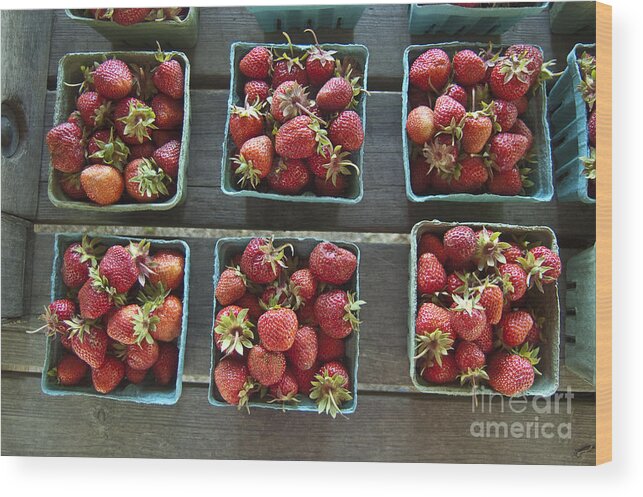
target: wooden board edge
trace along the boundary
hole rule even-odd
[[[612,165],[611,161],[612,153],[612,58],[612,6],[597,2],[596,7],[597,89],[597,163],[601,169],[600,178],[597,182],[596,223],[597,246],[596,277],[597,281],[596,310],[596,464],[601,464],[611,461],[612,457],[612,287]]]

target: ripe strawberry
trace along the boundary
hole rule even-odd
[[[85,155],[84,148],[81,141],[83,136],[82,129],[76,124],[65,122],[55,127],[48,132],[46,138],[46,142],[51,155],[52,163],[53,168],[65,173],[73,173],[81,171],[85,163]]]
[[[47,306],[45,306],[44,311],[40,318],[45,324],[41,327],[35,330],[28,332],[30,333],[34,333],[46,328],[47,329],[46,334],[49,336],[55,336],[58,332],[62,335],[68,335],[69,326],[65,321],[71,320],[76,313],[76,305],[71,299],[58,299],[53,301]]]
[[[261,295],[260,304],[263,304],[266,309],[277,306],[291,307],[289,300],[291,295],[289,290],[286,285],[279,283],[275,281],[268,286]]]
[[[490,193],[498,195],[507,195],[511,196],[518,195],[523,191],[523,181],[520,172],[516,166],[507,171],[494,173],[489,179],[487,186]]]
[[[83,189],[80,180],[80,173],[62,173],[59,180],[59,184],[61,188],[67,197],[73,200],[83,200],[87,199],[87,195]]]
[[[415,87],[411,86],[408,90],[408,109],[414,109],[420,106],[429,106],[430,104],[427,93]]]
[[[244,362],[236,358],[227,357],[221,360],[214,369],[214,380],[219,393],[227,403],[241,407],[247,405],[250,396],[255,387],[254,382],[249,375],[248,370]]]
[[[353,331],[358,331],[360,322],[358,318],[358,312],[360,308],[366,302],[359,300],[355,300],[355,294],[341,290],[332,290],[322,294],[316,299],[314,307],[315,316],[323,332],[329,336],[338,339],[347,337]]]
[[[311,172],[318,178],[322,178],[336,185],[340,176],[347,176],[351,174],[351,168],[355,170],[359,175],[359,168],[350,159],[350,153],[343,151],[340,145],[333,147],[329,146],[314,154],[307,159],[307,162]]]
[[[421,255],[427,253],[431,253],[435,255],[439,262],[443,265],[447,262],[447,258],[442,241],[438,236],[430,233],[424,233],[420,238],[418,244],[418,254]]]
[[[480,296],[480,304],[484,309],[488,324],[489,323],[495,325],[499,323],[502,316],[502,312],[504,303],[504,296],[502,290],[496,284],[486,284],[483,289]]]
[[[251,49],[249,53],[242,58],[239,63],[239,69],[242,73],[245,76],[252,79],[266,79],[269,75],[270,70],[272,66],[272,53],[268,48],[259,46]]]
[[[489,384],[493,389],[504,395],[511,396],[517,395],[522,393],[529,389],[533,384],[535,375],[534,368],[530,359],[517,354],[500,351],[490,359],[488,368]]]
[[[69,123],[77,125],[78,127],[82,129],[84,125],[84,124],[79,111],[77,110],[73,110],[68,117],[66,122]]]
[[[125,186],[123,176],[114,167],[102,164],[94,164],[84,169],[81,173],[80,178],[81,184],[89,199],[100,205],[110,205],[120,200]]]
[[[521,56],[529,60],[525,68],[530,71],[529,76],[530,85],[533,85],[538,79],[544,62],[542,51],[536,46],[524,44],[516,44],[518,45],[513,45],[507,48],[504,55],[507,56]]]
[[[181,130],[172,130],[154,129],[152,132],[152,140],[156,148],[160,147],[173,140],[180,141],[182,140],[182,135]]]
[[[285,372],[280,380],[269,388],[269,394],[274,399],[268,402],[278,401],[284,403],[293,401],[298,393],[299,389],[297,380],[289,368],[286,368]]]
[[[596,147],[596,111],[593,109],[588,120],[588,134],[590,145]]]
[[[350,392],[351,386],[350,376],[344,364],[338,361],[333,361],[324,364],[319,369],[312,382],[312,388],[310,392],[310,398],[317,403],[319,413],[325,412],[335,418],[340,411],[342,404],[353,399]]]
[[[61,358],[56,367],[48,372],[48,376],[55,376],[59,384],[65,386],[74,386],[79,384],[85,377],[89,368],[86,363],[76,356],[72,354],[66,354]]]
[[[291,364],[298,369],[305,370],[312,368],[317,359],[318,351],[318,339],[316,331],[311,326],[302,326],[297,330],[294,341],[290,349],[286,352],[286,356]]]
[[[335,68],[335,62],[334,55],[337,51],[323,49],[319,44],[314,31],[310,30],[305,30],[311,33],[314,39],[314,45],[310,47],[307,51],[308,56],[305,65],[306,74],[311,85],[319,87],[328,81],[333,75]]]
[[[183,102],[180,100],[175,100],[164,94],[161,93],[154,96],[151,102],[151,107],[154,113],[156,126],[160,129],[174,129],[180,127],[183,122]]]
[[[171,54],[165,54],[159,50],[155,59],[161,63],[153,70],[152,80],[158,91],[174,99],[181,99],[184,94],[184,75],[182,66],[177,60],[173,59]]]
[[[116,59],[108,59],[100,64],[93,72],[92,76],[95,89],[99,94],[105,98],[112,100],[118,100],[123,98],[130,94],[133,88],[134,83],[134,79],[128,65],[123,61]]]
[[[432,110],[427,106],[420,106],[413,109],[408,115],[406,125],[406,129],[409,137],[414,144],[422,145],[431,140],[436,131],[434,123],[434,115]]]
[[[314,313],[315,298],[308,302],[303,302],[301,306],[296,311],[297,316],[300,326],[306,325],[313,326],[318,326],[318,323]]]
[[[150,332],[155,326],[159,318],[151,317],[149,308],[142,308],[136,304],[131,304],[119,308],[114,312],[110,314],[108,318],[106,331],[109,337],[125,345],[139,344],[144,341],[153,342]],[[145,367],[146,370],[152,365]]]
[[[529,105],[529,99],[524,94],[523,96],[516,100],[512,101],[512,103],[516,106],[517,112],[519,116],[523,115],[528,109]]]
[[[215,296],[219,303],[224,306],[230,305],[243,296],[246,292],[246,281],[245,277],[239,268],[229,268],[231,267],[225,269],[219,278],[215,291]]]
[[[453,330],[460,339],[468,341],[473,341],[479,338],[483,331],[487,322],[486,315],[479,302],[476,298],[466,297],[461,297],[457,295],[453,295],[454,305],[451,311],[451,325]]]
[[[309,264],[310,270],[321,282],[329,283],[335,285],[342,285],[348,282],[355,272],[357,265],[357,258],[352,252],[329,242],[322,242],[317,245],[310,254]]]
[[[434,254],[430,253],[426,253],[421,255],[418,261],[417,273],[418,291],[423,294],[429,294],[442,291],[446,285],[446,273],[442,265]]]
[[[454,382],[457,378],[459,372],[455,360],[454,352],[451,352],[441,357],[441,365],[436,362],[431,363],[422,370],[421,374],[425,381],[434,384],[444,384]]]
[[[180,335],[182,327],[183,307],[181,300],[176,295],[168,295],[167,292],[159,291],[160,296],[159,300],[150,313],[150,317],[157,319],[155,326],[149,328],[150,334],[154,340],[169,342],[175,339]]]
[[[500,131],[508,132],[515,124],[518,114],[517,107],[512,102],[499,99],[495,99],[490,107],[490,111],[495,121],[500,127]]]
[[[337,339],[330,337],[324,333],[318,331],[317,336],[317,360],[323,363],[336,360],[342,360],[345,355],[345,341],[341,339]],[[310,367],[314,369],[314,364]]]
[[[257,324],[257,331],[262,344],[267,350],[277,352],[284,352],[292,347],[298,328],[298,323],[296,314],[291,309],[285,308],[278,308],[276,309],[270,309],[261,315]]]
[[[490,118],[478,112],[465,114],[464,123],[462,129],[462,133],[461,144],[464,151],[469,154],[477,154],[481,152],[489,139],[493,129],[493,125]]]
[[[152,158],[159,168],[164,171],[164,173],[172,179],[176,181],[178,174],[180,153],[181,149],[181,142],[174,140],[172,140],[155,150],[152,155]]]
[[[179,357],[178,359],[179,350],[174,343],[165,343],[161,342],[159,345],[159,355],[157,360],[151,368],[153,372],[156,384],[163,386],[167,385],[176,378]]]
[[[511,133],[518,134],[524,136],[527,140],[527,150],[531,149],[533,142],[533,135],[531,131],[525,123],[520,119],[516,119],[516,120],[513,126],[509,131]]]
[[[486,354],[490,353],[494,348],[494,332],[493,327],[488,320],[487,323],[480,336],[475,340],[470,343],[474,343]]]
[[[441,363],[442,357],[446,355],[451,348],[456,338],[455,334],[452,330],[449,311],[432,303],[425,303],[420,307],[415,323],[415,330],[416,334],[415,341],[415,360],[425,356],[425,361]]]
[[[466,108],[467,107],[468,99],[467,93],[464,88],[459,85],[455,84],[451,84],[445,89],[444,95],[451,97],[459,103]]]
[[[115,389],[121,382],[125,376],[125,366],[122,361],[113,356],[108,355],[100,366],[93,368],[91,373],[93,386],[97,392],[105,394],[109,393]]]
[[[88,319],[96,319],[107,313],[114,305],[115,300],[122,301],[124,297],[116,294],[114,289],[109,287],[107,280],[99,274],[97,268],[90,268],[90,278],[83,284],[78,293],[78,298],[81,317]]]
[[[510,246],[503,250],[503,254],[505,257],[507,263],[517,263],[519,258],[523,257],[524,251],[518,243],[512,242],[508,242]]]
[[[125,350],[125,359],[126,365],[133,369],[142,370],[146,371],[154,365],[158,359],[159,355],[159,344],[153,340],[149,342],[145,340],[139,343],[127,346]]]
[[[519,260],[525,270],[528,274],[528,284],[534,283],[541,289],[543,284],[550,284],[556,282],[561,273],[561,262],[559,256],[550,249],[544,246],[538,246],[530,249],[524,258]]]
[[[443,240],[444,248],[447,255],[450,259],[456,263],[463,263],[471,259],[475,251],[477,238],[475,233],[469,226],[457,226],[444,233]]]
[[[278,122],[283,123],[306,112],[302,109],[312,109],[314,102],[309,99],[308,93],[304,87],[295,81],[286,81],[275,89],[270,106],[270,113]]]
[[[242,107],[238,106],[232,106],[230,118],[229,128],[235,147],[241,148],[245,142],[252,138],[260,136],[264,134],[264,119],[259,109],[258,105],[251,105],[247,103]]]
[[[109,339],[105,332],[100,329],[95,327],[89,322],[83,321],[82,319],[74,318],[70,327],[71,346],[74,353],[92,368],[99,367],[105,359]]]
[[[153,9],[147,8],[114,8],[111,19],[118,24],[126,26],[143,22]]]
[[[293,159],[276,159],[270,173],[267,177],[267,181],[271,188],[278,193],[288,195],[296,195],[302,192],[310,184],[310,173],[303,160]]]
[[[465,273],[456,272],[450,273],[447,277],[447,281],[446,292],[450,294],[456,294],[462,296],[469,287],[470,285],[472,275],[469,273]]]
[[[267,101],[268,96],[269,98],[270,86],[265,81],[261,80],[251,80],[246,82],[244,86],[244,90],[245,100],[250,103],[253,104]]]
[[[291,159],[303,159],[309,157],[314,154],[318,143],[316,139],[317,135],[324,136],[324,132],[319,126],[319,122],[306,115],[302,115],[294,118],[285,123],[278,131],[275,140],[275,149],[278,155],[284,158]]]
[[[508,263],[506,264],[501,264],[498,269],[503,280],[504,289],[503,290],[507,298],[511,303],[522,298],[526,292],[527,288],[527,274],[520,265],[513,263]]]
[[[538,324],[536,319],[534,319],[534,323],[528,333],[525,339],[525,343],[531,347],[535,347],[541,343],[542,329]]]
[[[319,365],[317,362],[313,367],[307,370],[300,370],[292,366],[290,367],[290,371],[291,371],[298,385],[298,391],[308,396],[313,387],[312,383],[315,379],[315,375],[316,375],[319,369]]]
[[[150,264],[154,271],[149,275],[149,281],[156,286],[161,281],[165,290],[173,291],[180,287],[183,282],[184,276],[184,258],[182,254],[175,250],[158,250],[152,257]]]
[[[91,135],[87,145],[87,153],[90,163],[95,164],[104,164],[111,165],[121,171],[130,154],[130,148],[123,142],[119,136],[114,134],[114,128],[110,128],[109,130],[105,129],[98,130]]]
[[[455,178],[451,181],[451,187],[454,192],[462,192],[473,193],[478,191],[484,186],[487,181],[489,176],[489,172],[482,158],[477,156],[466,156],[460,160],[460,172],[459,177]]]
[[[240,176],[238,183],[243,187],[248,181],[254,189],[263,178],[267,177],[271,170],[274,154],[272,142],[268,136],[262,135],[247,140],[241,148],[238,156],[233,159],[233,165],[236,174]]]
[[[461,85],[466,86],[472,86],[484,80],[486,75],[486,69],[485,62],[476,53],[471,50],[463,50],[456,53],[453,58],[453,72],[455,81]]]
[[[433,111],[435,124],[440,127],[445,128],[451,125],[452,123],[459,124],[465,116],[466,112],[465,108],[458,102],[452,98],[446,95],[442,95],[437,98]]]
[[[100,274],[108,280],[110,286],[120,293],[127,293],[139,279],[139,268],[136,260],[130,251],[125,247],[118,244],[108,248],[103,257],[99,265]]]
[[[214,332],[214,336],[216,348],[226,356],[232,355],[239,356],[243,356],[245,349],[249,349],[253,347],[252,340],[255,338],[252,329],[254,325],[248,320],[248,309],[233,305],[229,305],[220,310],[216,315]]]
[[[69,245],[65,250],[63,257],[62,276],[64,284],[69,288],[79,288],[86,282],[89,277],[89,269],[93,266],[97,264],[97,258],[104,250],[98,245],[99,239],[91,239],[85,235],[82,239],[81,243],[75,242]]]
[[[77,108],[84,123],[91,127],[99,127],[103,125],[109,117],[111,110],[111,103],[94,91],[88,91],[79,95],[76,102]]]
[[[502,132],[493,136],[490,142],[490,146],[489,151],[492,157],[493,162],[500,172],[506,172],[512,169],[520,159],[524,156],[527,151],[528,142],[527,138],[521,135],[507,132]]]
[[[259,284],[266,284],[276,280],[280,275],[282,270],[286,265],[284,260],[285,256],[285,249],[289,247],[293,250],[291,244],[285,244],[279,247],[275,248],[272,238],[253,238],[245,248],[241,258],[240,265],[241,271],[252,281]]]
[[[275,352],[265,349],[262,345],[258,344],[251,348],[248,353],[248,360],[247,365],[251,376],[264,386],[270,386],[280,381],[284,374],[286,367],[286,362],[284,354],[280,352]]]
[[[303,65],[299,58],[295,58],[287,60],[276,60],[273,66],[272,79],[272,87],[276,88],[283,83],[287,81],[295,81],[301,85],[304,86],[308,85],[308,79],[307,74]]]
[[[459,343],[455,350],[455,361],[458,368],[461,372],[465,373],[469,370],[474,370],[482,368],[485,364],[485,356],[481,349],[473,342],[468,342],[464,341]]]
[[[117,104],[114,111],[114,122],[117,133],[124,143],[129,144],[139,144],[151,140],[151,130],[155,129],[158,125],[158,119],[153,109],[142,101],[133,97],[121,99]]]
[[[135,384],[139,384],[143,382],[149,370],[139,370],[131,368],[127,363],[125,366],[125,377],[130,383]]]
[[[492,69],[489,81],[491,90],[496,97],[510,101],[516,100],[526,94],[531,84],[531,72],[527,67],[531,59],[516,55],[511,55],[504,58],[498,63]]]
[[[531,315],[527,312],[518,310],[519,311],[512,311],[505,314],[499,324],[500,332],[503,343],[508,347],[516,347],[522,344],[525,340],[534,323]]]
[[[167,185],[172,180],[166,176],[164,171],[159,168],[153,160],[147,159],[135,159],[127,164],[124,171],[124,177],[126,190],[129,196],[134,200],[141,203],[154,202],[165,196],[170,195]]]
[[[351,110],[346,110],[339,113],[337,117],[331,122],[329,129],[329,135],[331,142],[337,146],[341,146],[344,150],[351,151],[356,151],[360,149],[364,140],[364,132],[362,122],[358,114]]]
[[[348,107],[353,97],[353,90],[352,86],[345,78],[339,77],[333,77],[326,82],[321,88],[317,94],[316,99],[317,106],[323,111],[330,112],[338,112]]]
[[[447,84],[451,71],[451,62],[449,56],[442,49],[429,49],[421,55],[412,63],[409,74],[409,79],[412,85],[426,92],[431,91],[438,93]]]
[[[314,190],[318,196],[339,197],[343,195],[348,185],[346,176],[338,175],[334,184],[332,180],[328,180],[315,176],[314,179]]]
[[[243,309],[248,309],[248,315],[250,320],[256,321],[264,311],[260,305],[258,297],[252,294],[252,293],[247,292],[233,304]]]
[[[130,161],[136,159],[144,158],[148,158],[152,157],[154,152],[156,148],[152,141],[145,141],[141,144],[130,145],[128,148],[130,152],[128,157]]]
[[[317,279],[311,269],[304,268],[296,271],[290,276],[290,283],[295,293],[301,298],[303,302],[308,303],[312,301],[316,294],[318,283]]]

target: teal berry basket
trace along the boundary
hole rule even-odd
[[[48,187],[48,196],[53,205],[60,208],[119,213],[125,212],[156,211],[168,210],[181,204],[185,199],[187,191],[187,169],[189,161],[190,121],[190,64],[186,55],[181,52],[165,52],[179,61],[184,71],[184,112],[176,192],[173,196],[161,202],[143,203],[121,201],[112,205],[102,206],[86,201],[80,201],[69,199],[59,186],[58,179],[58,173],[50,163]],[[60,59],[58,66],[56,97],[53,126],[66,122],[69,115],[75,108],[77,89],[69,86],[64,83],[77,83],[83,80],[80,67],[92,65],[95,61],[101,62],[107,58],[117,58],[127,63],[146,64],[157,64],[154,57],[157,52],[133,52],[116,51],[112,52],[92,52],[67,54]]]
[[[565,352],[565,366],[594,385],[596,380],[596,247],[594,246],[570,258],[566,267],[566,280],[567,284],[566,297],[565,331],[566,335]]]
[[[234,255],[242,253],[250,241],[250,237],[244,238],[235,237],[218,239],[215,247],[213,284],[215,290],[220,275],[225,269]],[[346,351],[345,364],[351,375],[352,400],[343,404],[340,413],[344,415],[355,413],[357,405],[357,389],[359,346],[359,332],[354,332],[345,339],[346,345]],[[227,403],[220,397],[214,382],[214,370],[221,355],[214,344],[214,328],[217,314],[223,307],[214,299],[214,306],[211,335],[211,365],[208,398],[211,405],[218,407],[236,407]],[[251,400],[247,405],[251,410],[253,407],[293,411],[317,412],[317,405],[307,395],[299,393],[300,402],[292,404],[270,403]],[[295,256],[302,258],[308,258],[314,247],[325,240],[310,238],[279,238],[274,241],[278,245],[289,243],[293,245]],[[352,252],[357,258],[357,268],[350,282],[342,287],[355,293],[357,301],[360,296],[359,272],[360,264],[360,251],[357,245],[347,242],[331,242]],[[256,338],[256,327],[254,330]]]
[[[447,3],[425,4],[411,4],[409,12],[409,31],[412,35],[435,34],[460,35],[499,35],[507,31],[525,17],[537,15],[547,8],[549,2],[534,2],[518,7],[464,7]]]
[[[467,202],[546,202],[551,200],[554,192],[549,127],[547,119],[547,97],[544,84],[537,90],[536,94],[530,97],[528,110],[521,117],[533,133],[533,142],[532,149],[537,155],[537,164],[531,166],[532,172],[529,178],[534,184],[525,195],[505,196],[488,193],[475,194],[463,193],[418,195],[412,190],[411,180],[410,161],[412,145],[406,133],[406,123],[409,110],[408,104],[409,78],[409,70],[414,60],[426,50],[434,48],[442,49],[452,58],[455,53],[464,49],[483,49],[489,46],[481,43],[455,42],[437,44],[413,45],[406,48],[403,59],[404,73],[402,92],[402,137],[406,195],[411,202],[444,201]],[[504,45],[495,48],[506,48]]]
[[[549,111],[552,133],[552,153],[556,169],[557,193],[558,199],[562,201],[576,201],[593,204],[597,201],[588,195],[588,181],[583,174],[584,167],[580,157],[589,157],[590,153],[587,124],[588,120],[587,106],[577,88],[581,81],[581,75],[577,60],[585,50],[595,54],[595,44],[582,44],[578,43],[567,56],[567,67],[549,93]]]
[[[551,2],[550,15],[550,26],[552,33],[561,34],[574,34],[582,32],[595,36],[596,30],[596,1],[557,1]]]
[[[353,29],[365,9],[365,5],[328,5],[306,6],[282,6],[249,7],[245,9],[255,16],[259,25],[264,32],[279,32],[285,30],[301,28],[322,29]]]
[[[558,246],[555,234],[550,228],[539,226],[525,226],[471,222],[456,223],[433,220],[419,222],[413,228],[410,235],[409,280],[409,328],[407,340],[407,348],[409,363],[409,372],[413,384],[418,391],[426,393],[451,395],[472,396],[472,391],[470,387],[455,384],[447,385],[429,385],[418,373],[415,363],[415,322],[418,308],[417,275],[418,242],[423,233],[431,233],[441,236],[454,226],[465,225],[475,230],[486,228],[503,234],[524,237],[529,241],[539,241],[558,254]],[[537,375],[531,388],[526,391],[523,395],[551,396],[556,392],[559,384],[560,318],[560,310],[558,292],[558,283],[546,285],[543,293],[529,289],[528,304],[539,312],[545,319],[542,330],[541,359],[536,367],[543,375]],[[477,393],[486,394],[496,392],[483,384],[477,389]]]
[[[230,90],[224,138],[222,146],[221,179],[221,190],[227,195],[258,198],[282,201],[309,203],[357,204],[363,198],[363,188],[364,143],[358,151],[351,154],[351,159],[359,168],[361,174],[350,174],[349,179],[349,186],[343,197],[318,196],[311,192],[305,192],[299,195],[286,195],[249,190],[239,188],[230,161],[232,152],[235,148],[230,134],[229,125],[232,105],[243,105],[243,86],[245,82],[243,77],[238,70],[239,61],[253,48],[259,46],[265,46],[273,50],[288,50],[288,44],[264,44],[240,42],[231,44],[230,59]],[[324,49],[337,51],[337,56],[347,56],[357,61],[363,70],[363,74],[361,82],[363,89],[367,90],[367,81],[369,52],[366,46],[353,44],[321,44]],[[356,111],[361,119],[364,130],[366,130],[366,93],[362,93]],[[309,45],[294,45],[294,49],[301,50],[309,49]]]
[[[84,14],[84,9],[65,9],[67,17],[73,21],[90,27],[115,45],[137,49],[157,49],[157,40],[165,50],[193,48],[197,44],[198,34],[198,26],[199,12],[197,8],[190,7],[184,19],[180,20],[149,21],[127,26],[120,25],[112,21],[104,20],[97,20]]]
[[[108,394],[101,394],[95,391],[91,385],[91,380],[81,386],[64,386],[57,384],[55,378],[48,377],[47,372],[56,365],[64,350],[59,340],[47,338],[44,363],[41,381],[41,388],[44,394],[55,396],[64,396],[69,395],[94,397],[133,402],[143,404],[154,404],[169,405],[176,404],[181,395],[188,322],[189,283],[190,265],[190,249],[188,244],[181,240],[164,240],[147,238],[151,243],[151,251],[162,249],[174,249],[184,254],[185,264],[182,297],[183,309],[181,333],[176,344],[179,350],[177,373],[174,385],[162,386],[156,385],[150,374],[138,385],[133,384],[121,385]],[[83,235],[79,233],[56,233],[54,243],[54,253],[50,295],[52,301],[66,296],[67,290],[62,279],[61,273],[64,252],[71,243],[81,241]],[[97,238],[106,246],[140,241],[142,239],[119,236],[100,236],[88,235],[93,238]]]

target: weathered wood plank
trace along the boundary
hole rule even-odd
[[[356,413],[345,420],[312,414],[255,409],[249,416],[232,408],[214,408],[207,403],[207,388],[187,385],[178,404],[174,406],[140,405],[87,398],[54,398],[40,393],[37,376],[4,374],[2,393],[2,455],[235,459],[358,461],[590,465],[595,460],[594,409],[593,396],[574,396],[568,411],[563,401],[559,413],[543,414],[535,411],[532,405],[518,406],[525,412],[514,414],[505,404],[505,413],[500,412],[500,403],[492,403],[492,412],[473,412],[469,399],[416,395],[368,394],[360,395]],[[492,425],[489,437],[472,437],[471,423],[490,422],[514,424],[525,428],[537,418],[540,425],[553,423],[553,438],[545,438],[539,430],[539,437],[520,438],[496,436]],[[569,426],[571,437],[567,439],[557,437],[556,431],[561,424]]]
[[[29,242],[32,236],[32,224],[28,221],[3,212],[1,217],[2,243],[2,317],[18,317],[24,313],[29,294],[29,288],[25,288],[25,281],[29,281],[26,272],[27,266],[31,266],[31,253]]]

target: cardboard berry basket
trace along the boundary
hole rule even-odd
[[[470,49],[475,51],[488,48],[488,44],[471,42],[449,42],[440,44],[412,45],[406,48],[403,59],[404,73],[402,92],[402,134],[405,183],[407,198],[413,202],[442,201],[469,202],[545,202],[551,200],[554,192],[549,130],[547,118],[547,97],[544,83],[529,100],[529,107],[525,114],[521,117],[533,133],[533,142],[532,149],[537,157],[537,164],[529,164],[532,171],[529,178],[534,184],[525,195],[507,196],[488,193],[475,194],[465,193],[433,194],[418,195],[413,192],[411,184],[410,159],[412,146],[406,131],[406,122],[409,111],[408,104],[408,92],[410,87],[409,76],[410,67],[415,59],[428,49],[437,48],[444,50],[451,59],[456,52],[465,49]],[[508,46],[498,45],[495,49],[504,49]]]
[[[242,253],[252,238],[248,237],[240,238],[218,238],[215,248],[214,261],[213,288],[215,291],[219,277],[229,263],[233,255]],[[344,415],[354,413],[357,406],[357,388],[359,345],[359,332],[352,332],[346,339],[346,351],[345,364],[351,375],[350,379],[352,400],[343,404],[340,413]],[[220,353],[214,344],[214,329],[217,313],[223,308],[216,300],[213,292],[213,300],[214,304],[211,334],[211,365],[208,396],[209,403],[217,407],[236,407],[225,402],[220,396],[214,382],[214,370],[220,358]],[[317,412],[317,405],[305,394],[299,393],[298,397],[301,402],[284,404],[264,401],[251,400],[247,405],[251,411],[254,407],[292,411]],[[312,238],[277,238],[274,243],[280,245],[287,243],[293,244],[295,256],[299,258],[308,258],[314,247],[325,240]],[[343,286],[356,294],[356,300],[359,300],[360,294],[359,272],[360,268],[360,249],[355,243],[330,241],[340,247],[351,251],[357,257],[357,266],[354,274],[350,282]],[[256,338],[256,327],[253,331]]]
[[[596,3],[592,1],[581,1],[565,2],[557,1],[551,3],[550,14],[550,25],[552,33],[561,34],[573,34],[581,32],[591,33],[595,36],[596,28]]]
[[[246,9],[255,16],[261,29],[266,32],[278,32],[297,28],[328,29],[354,29],[366,6],[353,5],[285,6],[248,7]]]
[[[415,354],[415,323],[418,306],[417,278],[418,240],[425,233],[441,235],[452,228],[459,225],[466,225],[475,230],[486,228],[493,231],[499,231],[506,235],[514,235],[531,240],[537,240],[558,254],[558,246],[555,234],[550,228],[541,226],[525,226],[472,222],[453,223],[434,220],[418,222],[413,228],[410,235],[409,282],[409,328],[407,346],[410,376],[413,384],[419,392],[452,395],[472,396],[471,386],[461,386],[455,383],[448,385],[429,385],[417,372],[414,358]],[[535,366],[542,374],[536,376],[533,385],[523,395],[550,396],[556,392],[559,382],[560,313],[558,291],[558,283],[553,283],[545,286],[544,294],[530,289],[528,304],[538,309],[545,320],[542,330],[542,343],[540,347],[540,362]],[[495,391],[484,385],[477,388],[479,393],[487,394]]]
[[[594,246],[570,258],[566,266],[566,282],[567,286],[565,300],[566,312],[564,316],[566,341],[565,346],[565,363],[568,368],[595,385],[596,379],[596,247]]]
[[[585,203],[595,203],[595,199],[588,196],[587,189],[588,180],[582,173],[584,167],[580,157],[589,157],[590,153],[587,124],[588,120],[587,106],[577,88],[581,82],[581,75],[577,60],[584,51],[595,52],[595,44],[582,44],[578,43],[567,56],[567,67],[549,93],[548,109],[550,117],[552,136],[552,153],[556,170],[557,196],[561,201],[579,201]]]
[[[58,184],[57,174],[50,162],[48,186],[48,196],[50,200],[56,207],[70,209],[78,209],[105,212],[134,212],[152,210],[168,210],[182,203],[187,192],[187,172],[189,152],[190,132],[190,63],[185,53],[168,51],[182,66],[184,73],[184,114],[182,127],[181,148],[176,188],[176,193],[171,197],[161,202],[141,203],[133,201],[127,203],[122,201],[111,205],[103,206],[95,204],[88,200],[84,201],[78,201],[69,199]],[[77,83],[83,81],[80,67],[92,65],[96,61],[100,63],[107,58],[117,58],[127,63],[148,64],[155,64],[155,51],[140,51],[134,52],[114,51],[112,52],[97,52],[69,53],[61,58],[58,65],[58,70],[53,127],[66,121],[69,115],[75,108],[75,101],[78,95],[78,87],[70,87],[64,83]]]
[[[196,45],[198,36],[198,23],[199,13],[197,8],[189,7],[186,17],[181,20],[148,21],[127,26],[121,25],[112,21],[104,20],[97,20],[84,14],[84,9],[65,9],[67,17],[75,22],[89,26],[114,44],[139,49],[144,48],[155,49],[158,41],[164,49],[176,49],[191,48]]]
[[[409,30],[412,35],[431,34],[468,35],[499,35],[505,32],[522,19],[529,16],[537,15],[547,8],[549,2],[532,2],[520,7],[464,7],[457,5],[445,3],[425,4],[411,4],[409,14]]]
[[[359,169],[361,174],[350,174],[349,179],[349,185],[345,197],[318,196],[310,192],[299,195],[286,195],[275,193],[265,193],[254,190],[239,189],[231,164],[230,159],[235,148],[230,134],[229,127],[231,109],[232,105],[243,105],[243,77],[238,70],[240,60],[253,48],[257,46],[264,46],[274,50],[288,50],[288,44],[280,44],[235,42],[231,45],[230,58],[230,90],[224,138],[222,146],[221,179],[221,189],[226,195],[251,197],[294,202],[355,204],[361,201],[363,194],[364,143],[358,152],[351,153],[352,159]],[[324,49],[336,51],[338,56],[349,56],[355,59],[361,66],[363,73],[361,82],[363,90],[367,90],[367,83],[369,52],[366,46],[354,44],[320,44]],[[362,92],[358,105],[355,110],[361,119],[363,127],[366,133],[366,94]],[[296,50],[305,50],[311,45],[292,45]]]
[[[165,240],[146,238],[151,244],[151,250],[166,249],[173,249],[183,253],[185,261],[182,297],[183,309],[181,333],[177,341],[179,351],[177,373],[175,383],[165,386],[157,386],[149,373],[143,382],[137,385],[121,383],[116,389],[107,394],[98,393],[92,388],[90,380],[78,386],[63,386],[58,384],[55,378],[48,377],[47,372],[56,365],[62,354],[64,349],[58,339],[47,338],[41,382],[42,391],[48,395],[59,396],[72,395],[87,396],[140,403],[169,405],[177,403],[182,391],[182,379],[187,335],[189,291],[190,257],[190,249],[188,244],[181,240]],[[66,296],[67,290],[63,282],[61,273],[64,252],[71,243],[81,241],[83,233],[56,233],[54,243],[54,252],[50,296],[52,301]],[[127,243],[131,241],[138,242],[141,238],[118,236],[96,236],[89,234],[90,237],[100,239],[103,245],[108,246]]]

